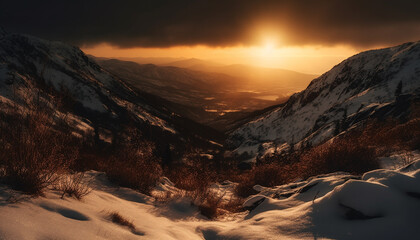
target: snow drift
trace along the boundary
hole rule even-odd
[[[119,188],[111,184],[103,173],[91,171],[85,175],[93,177],[92,192],[81,201],[69,198],[61,199],[58,192],[48,191],[45,197],[29,198],[12,191],[5,186],[0,186],[0,239],[416,239],[420,233],[418,226],[420,213],[420,160],[403,168],[396,170],[381,169],[369,172],[361,176],[354,176],[341,172],[314,177],[307,180],[271,188],[254,186],[260,193],[247,199],[244,205],[247,211],[214,221],[210,221],[199,215],[198,210],[185,199],[179,199],[168,204],[162,204],[147,196],[126,188]],[[114,210],[134,223],[134,229],[115,224],[106,216]],[[156,190],[161,191],[176,191],[172,183],[164,178]]]

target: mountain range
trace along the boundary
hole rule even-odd
[[[155,141],[180,145],[197,144],[205,148],[220,149],[225,140],[230,152],[240,155],[245,153],[251,160],[274,150],[278,152],[317,145],[359,126],[371,118],[384,119],[391,117],[402,121],[410,115],[413,103],[419,102],[420,86],[420,42],[407,43],[394,47],[363,52],[347,59],[312,81],[306,89],[291,96],[287,101],[260,99],[268,93],[263,90],[267,87],[294,85],[302,87],[310,76],[300,79],[301,74],[283,70],[266,70],[267,76],[291,76],[285,80],[272,83],[268,80],[258,87],[258,79],[250,85],[245,77],[258,78],[257,70],[251,67],[207,65],[208,71],[193,69],[198,65],[191,65],[187,68],[138,63],[113,59],[88,57],[79,48],[58,42],[53,42],[26,35],[8,33],[1,31],[0,36],[0,97],[2,104],[17,104],[26,107],[28,96],[35,96],[46,101],[56,98],[65,99],[67,108],[57,110],[71,115],[75,131],[81,133],[99,129],[103,139],[109,139],[125,125],[133,125]],[[184,64],[202,62],[197,60],[191,61],[182,60]],[[262,92],[245,92],[255,85],[254,91]],[[242,71],[243,77],[237,74]]]
[[[181,59],[169,58],[118,58],[118,59],[135,62],[142,64],[148,63],[160,66],[169,66],[209,73],[220,73],[228,75],[235,78],[240,79],[241,84],[238,88],[246,91],[263,92],[282,95],[290,95],[306,88],[311,80],[319,76],[318,75],[302,73],[285,69],[275,68],[269,68],[240,64],[223,64],[216,62],[194,58]]]

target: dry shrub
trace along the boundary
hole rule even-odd
[[[206,217],[210,219],[215,219],[226,214],[239,212],[243,210],[242,206],[245,198],[237,197],[234,195],[232,195],[229,200],[224,199],[224,194],[220,195],[213,193],[207,197],[205,201],[198,206],[201,214]]]
[[[178,188],[190,191],[199,189],[203,190],[207,189],[212,179],[210,175],[212,171],[199,163],[195,165],[186,165],[174,167],[171,171],[166,172],[165,174]]]
[[[217,215],[217,211],[219,204],[215,199],[216,198],[209,188],[212,180],[209,174],[211,169],[207,169],[205,165],[199,163],[195,165],[187,165],[179,166],[172,170],[167,173],[170,179],[174,182],[175,186],[183,190],[184,190],[184,195],[191,199],[191,204],[197,206],[201,214],[209,218],[210,219],[214,219]]]
[[[101,170],[105,172],[110,180],[122,186],[134,189],[146,194],[149,194],[153,187],[155,187],[157,182],[162,175],[162,170],[157,159],[153,155],[153,147],[151,143],[144,141],[137,141],[134,143],[128,143],[121,147],[108,159],[101,165]]]
[[[57,122],[65,120],[57,117],[54,110],[45,104],[37,103],[34,103],[26,108],[18,106],[14,106],[12,110],[8,111],[2,115],[0,130],[0,165],[3,169],[1,179],[12,187],[29,194],[40,195],[45,188],[52,185],[56,180],[59,172],[65,171],[77,156],[77,149],[75,139],[71,137],[65,129],[57,129]]]
[[[116,183],[124,187],[128,187],[139,191],[146,194],[150,194],[151,189],[155,186],[161,175],[161,171],[160,166],[158,163],[147,161],[150,159],[143,159],[139,158],[133,161],[132,158],[125,163],[123,159],[119,160],[114,157],[106,166],[104,170],[111,181]]]
[[[374,169],[379,168],[379,163],[376,156],[375,149],[368,146],[357,136],[354,135],[343,138],[337,138],[331,143],[326,143],[316,147],[301,156],[301,160],[297,166],[301,172],[301,176],[304,178],[316,175],[340,171],[348,172],[354,174],[361,174]]]
[[[381,156],[385,156],[391,153],[399,151],[416,150],[420,149],[420,118],[415,118],[403,123],[394,120],[380,121],[372,121],[368,123],[363,131],[362,136],[366,144],[377,149],[377,154]]]
[[[240,197],[247,197],[257,193],[253,188],[253,186],[258,185],[269,187],[280,185],[289,182],[298,177],[296,170],[292,165],[287,165],[276,162],[274,163],[263,164],[257,166],[253,169],[241,175],[238,179],[238,184],[239,183],[235,189],[235,194]]]
[[[203,161],[198,161],[191,165],[178,165],[166,170],[165,175],[174,183],[177,188],[181,189],[180,193],[173,195],[159,196],[166,201],[176,198],[180,198],[188,197],[191,201],[191,205],[197,206],[198,209],[202,215],[210,219],[215,219],[224,214],[230,212],[237,212],[242,205],[243,199],[232,196],[230,200],[224,199],[226,192],[215,192],[210,188],[211,184],[217,182],[217,180],[228,177],[225,172],[222,173],[211,167],[210,163]],[[227,172],[232,173],[232,170]]]
[[[229,212],[230,213],[235,213],[243,211],[243,204],[245,199],[243,198],[232,195],[228,202],[223,202],[220,207],[220,208]]]
[[[242,206],[244,199],[236,196],[232,195],[229,200],[225,199],[226,192],[223,193],[211,191],[209,188],[205,192],[201,192],[200,197],[193,199],[196,195],[196,191],[189,192],[185,195],[192,197],[193,198],[191,204],[197,206],[201,214],[209,219],[213,220],[225,214],[242,211]]]
[[[216,219],[226,214],[239,212],[243,210],[243,206],[244,198],[236,196],[235,192],[231,194],[229,198],[225,197],[227,192],[220,193],[220,192],[209,191],[205,199],[201,202],[197,204],[199,210],[202,215],[210,219]]]
[[[254,170],[253,169],[254,179],[255,183],[264,186],[272,187],[281,184],[283,184],[296,177],[293,170],[291,169],[290,165],[286,165],[279,163],[272,163],[270,164],[266,164],[259,167]]]
[[[239,179],[239,184],[235,190],[236,195],[242,197],[247,197],[256,193],[253,189],[253,186],[258,185],[269,187],[285,184],[293,181],[297,179],[305,179],[309,177],[333,172],[342,171],[348,172],[354,174],[361,174],[380,167],[374,147],[369,146],[362,132],[358,131],[335,139],[331,142],[323,143],[325,144],[309,149],[302,153],[296,155],[292,155],[285,159],[279,157],[276,162],[267,163],[258,165],[253,169],[241,175]]]
[[[189,197],[192,198],[192,202],[197,206],[204,202],[206,198],[210,195],[209,188],[210,184],[215,181],[214,177],[215,173],[214,169],[210,168],[208,164],[204,161],[198,160],[194,162],[193,159],[190,159],[186,162],[192,163],[191,165],[185,164],[174,165],[170,168],[166,169],[165,174],[175,185],[179,189],[185,190]],[[183,156],[187,155],[187,157],[191,157],[191,153],[187,153]]]
[[[300,153],[293,154],[285,158],[278,156],[271,159],[264,164],[258,165],[253,169],[244,173],[240,173],[235,177],[237,182],[239,183],[235,190],[236,195],[242,197],[246,197],[256,193],[252,188],[257,184],[270,187],[287,183],[297,179],[304,179],[309,177],[333,172],[342,171],[348,172],[354,174],[362,174],[366,172],[380,167],[378,159],[379,156],[386,156],[397,151],[403,151],[420,149],[420,118],[415,118],[403,123],[394,120],[380,121],[371,120],[366,123],[364,127],[353,130],[326,143],[312,148]],[[408,163],[412,160],[407,156],[402,159],[403,163]]]
[[[393,163],[392,167],[393,169],[397,169],[405,167],[413,163],[416,159],[414,158],[414,154],[411,152],[407,152],[403,153],[398,155],[400,156],[396,156],[396,158],[394,162]]]
[[[156,200],[161,203],[168,203],[172,201],[177,199],[181,199],[188,200],[192,206],[196,206],[201,214],[206,217],[210,219],[215,219],[223,213],[229,210],[224,210],[224,206],[229,207],[228,209],[234,209],[233,205],[229,203],[229,205],[223,202],[223,196],[216,196],[215,193],[211,192],[209,188],[204,191],[200,190],[194,190],[190,191],[182,190],[176,193],[171,193],[167,192],[166,194],[154,195]]]
[[[82,198],[90,193],[92,189],[89,187],[91,180],[92,179],[86,180],[84,172],[80,172],[70,175],[65,175],[61,176],[59,180],[56,182],[58,182],[54,188],[62,193],[61,198],[64,198],[65,195],[76,198],[76,199],[81,200]]]
[[[124,217],[120,214],[118,212],[114,211],[107,214],[108,217],[112,222],[117,224],[123,226],[127,227],[133,231],[135,231],[135,227],[133,223]]]
[[[393,140],[397,142],[393,145],[396,145],[400,147],[400,149],[407,150],[420,150],[420,118],[416,118],[418,119],[413,119],[403,124],[400,124],[396,126],[390,131],[385,133],[385,137],[389,139],[395,139]]]
[[[198,204],[197,205],[199,210],[202,215],[210,219],[214,219],[218,217],[219,215],[219,209],[221,206],[223,196],[217,196],[214,194],[209,194],[211,193],[207,194],[206,198],[202,200],[203,201]]]
[[[252,188],[256,185],[252,175],[253,174],[249,173],[247,174],[242,175],[238,182],[238,185],[236,186],[234,191],[236,196],[240,197],[245,198],[251,195],[258,193]]]

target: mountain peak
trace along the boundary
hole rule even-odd
[[[270,143],[276,145],[289,144],[298,147],[308,144],[316,145],[357,124],[371,117],[385,118],[392,115],[398,117],[405,116],[409,110],[411,98],[420,95],[419,67],[420,61],[420,42],[412,42],[393,47],[363,52],[348,58],[321,76],[313,80],[305,90],[292,96],[284,105],[244,125],[231,134],[230,141],[238,153],[246,152],[256,154],[262,143]],[[401,94],[407,96],[404,104],[396,102],[395,91],[401,85]],[[346,128],[338,127],[337,122],[345,123]]]

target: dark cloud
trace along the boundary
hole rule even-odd
[[[420,1],[412,0],[389,1],[385,0],[299,0],[206,0],[127,0],[123,1],[111,0],[58,1],[15,0],[0,2],[0,24],[9,31],[26,33],[50,39],[65,41],[79,45],[89,45],[105,42],[122,47],[160,47],[203,44],[212,46],[251,45],[257,43],[255,28],[261,23],[280,33],[283,44],[295,45],[316,44],[350,44],[354,46],[372,46],[380,44],[392,44],[420,39]]]

